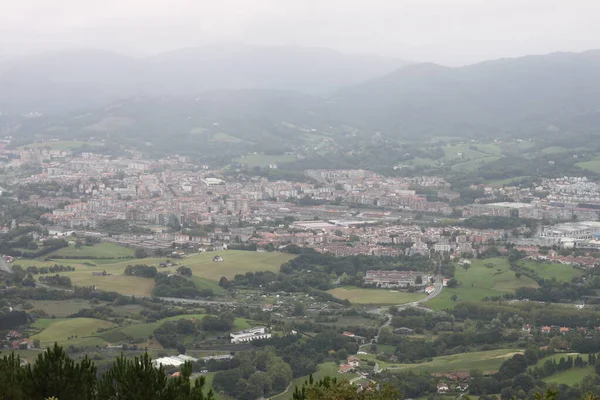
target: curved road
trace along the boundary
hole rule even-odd
[[[439,295],[443,289],[443,277],[438,277],[435,278],[436,283],[434,283],[434,291],[432,292],[424,298],[410,303],[401,304],[396,306],[399,309],[403,309],[411,307],[417,308],[424,311],[428,312],[432,312],[433,310],[421,306],[421,304],[425,303]],[[380,334],[382,330],[390,325],[392,320],[392,315],[386,313],[386,321],[380,326],[377,334],[373,339],[376,344]],[[384,308],[381,308],[376,311],[381,313]]]

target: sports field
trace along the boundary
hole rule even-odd
[[[503,258],[491,258],[480,260],[476,259],[472,260],[471,267],[465,270],[462,266],[457,266],[455,272],[455,278],[460,284],[455,288],[444,288],[441,294],[426,303],[427,306],[437,310],[452,308],[456,303],[452,300],[452,296],[458,296],[458,301],[478,301],[486,297],[501,296],[506,293],[511,293],[520,287],[538,287],[537,283],[533,280],[523,275],[519,278],[515,277],[515,272],[511,270],[507,259]]]
[[[328,290],[328,292],[338,299],[348,300],[352,303],[359,304],[403,304],[416,301],[426,297],[425,293],[411,293],[385,289],[366,289],[350,286]]]

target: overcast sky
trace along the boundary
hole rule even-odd
[[[228,41],[267,45],[295,45],[324,47],[352,53],[367,53],[394,56],[417,61],[430,61],[450,65],[459,65],[490,59],[562,51],[579,51],[600,47],[600,1],[592,0],[101,0],[0,0],[0,51],[7,55],[22,51],[78,47],[111,49],[138,55],[186,47]]]

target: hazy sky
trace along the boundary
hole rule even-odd
[[[36,50],[75,47],[91,47],[113,49],[139,54],[225,41],[270,45],[296,45],[326,47],[346,52],[388,55],[419,61],[432,61],[444,64],[457,65],[495,58],[558,51],[578,51],[600,47],[600,1],[592,0],[101,0],[0,0],[0,50],[5,56],[20,50]]]

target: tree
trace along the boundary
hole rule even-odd
[[[304,304],[300,302],[296,302],[294,305],[294,315],[299,316],[303,316],[305,313],[305,308]]]
[[[134,254],[136,258],[144,258],[148,257],[147,251],[146,250],[142,248],[137,248],[139,249],[136,249]]]
[[[520,272],[515,272],[515,277],[518,279],[520,279],[522,275],[522,273]]]
[[[230,284],[227,278],[223,276],[223,277],[220,278],[219,282],[219,286],[224,287],[222,288],[227,288],[231,285]]]
[[[180,354],[185,354],[186,352],[186,347],[182,344],[178,344],[177,346],[177,350],[179,353]]]
[[[183,276],[190,277],[192,276],[192,271],[189,267],[181,266],[176,269],[178,274]]]
[[[293,396],[293,400],[398,400],[403,398],[399,392],[390,385],[386,383],[379,389],[373,386],[366,390],[357,391],[356,387],[347,381],[338,381],[336,378],[326,377],[315,383],[311,375],[301,388],[296,387]]]

